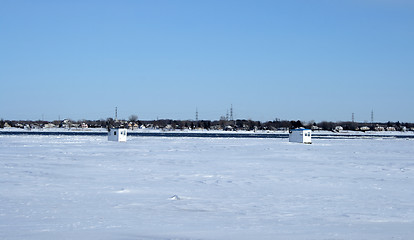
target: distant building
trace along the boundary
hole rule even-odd
[[[389,131],[396,131],[396,128],[394,127],[387,127],[386,130]]]
[[[45,128],[53,128],[56,126],[52,123],[48,123],[43,126]]]
[[[111,141],[126,142],[127,138],[127,129],[121,128],[112,128],[108,133],[108,140]]]
[[[365,131],[369,131],[371,129],[367,126],[364,126],[362,127],[358,130],[365,132]]]
[[[293,142],[310,144],[312,143],[311,136],[311,130],[309,129],[293,129],[289,131],[289,142]]]
[[[139,128],[139,125],[137,123],[129,122],[128,125],[128,129],[134,130],[135,129]]]
[[[315,125],[314,125],[310,128],[313,130],[322,130],[322,128]]]
[[[70,120],[69,119],[65,119],[61,122],[60,127],[67,128],[71,128],[72,126],[70,125],[72,125]]]

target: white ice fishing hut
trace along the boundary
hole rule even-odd
[[[293,129],[289,131],[289,142],[293,142],[310,144],[312,143],[311,136],[311,130],[309,129]]]
[[[108,133],[108,140],[111,141],[126,142],[127,138],[127,129],[121,128],[112,128]]]

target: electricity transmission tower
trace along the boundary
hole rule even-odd
[[[233,118],[233,108],[231,103],[230,114],[230,121],[231,121],[235,120]]]

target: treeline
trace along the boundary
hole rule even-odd
[[[196,129],[215,130],[234,131],[243,130],[248,131],[267,130],[271,131],[292,129],[301,127],[311,129],[315,131],[321,130],[330,131],[342,131],[346,130],[359,131],[414,131],[414,123],[390,122],[383,123],[379,122],[374,123],[348,122],[331,122],[327,121],[317,122],[308,122],[280,120],[269,121],[265,122],[241,119],[231,121],[223,119],[214,121],[208,120],[193,121],[191,120],[178,120],[166,119],[146,121],[139,120],[133,115],[127,120],[115,120],[111,118],[96,120],[79,120],[77,121],[66,119],[62,121],[18,121],[0,120],[0,128],[10,127],[27,129],[46,128],[101,128],[122,127],[132,129],[144,128],[168,130],[183,130],[187,129],[191,130]]]

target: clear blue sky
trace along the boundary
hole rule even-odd
[[[21,120],[56,119],[97,119],[113,117],[117,105],[119,119],[135,114],[145,121],[159,118],[194,119],[197,107],[200,119],[217,120],[233,105],[235,118],[265,121],[273,119],[331,121],[350,120],[353,112],[357,121],[370,121],[371,110],[374,110],[374,121],[393,121],[414,122],[414,2],[407,0],[354,0],[335,1],[329,0],[255,1],[249,0],[169,1],[101,1],[78,0],[72,1],[0,0],[0,118]]]

